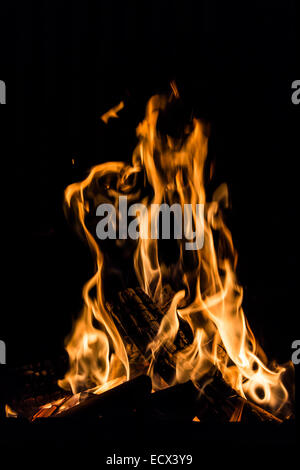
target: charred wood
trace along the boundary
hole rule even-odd
[[[241,397],[224,381],[219,372],[209,376],[205,376],[202,380],[195,384],[190,381],[170,387],[152,394],[144,404],[144,415],[150,419],[155,418],[165,419],[184,420],[189,421],[196,417],[201,422],[214,422],[218,423],[235,422],[255,423],[264,422],[281,422],[281,420],[265,410],[249,401]]]
[[[126,410],[133,410],[140,406],[147,396],[149,396],[151,392],[152,386],[150,377],[143,375],[122,384],[100,395],[90,394],[86,394],[83,401],[72,407],[53,415],[54,417],[61,418],[96,418],[100,416],[117,416],[122,414]]]
[[[151,352],[147,347],[155,338],[158,332],[160,324],[165,312],[152,302],[150,298],[142,289],[138,288],[135,289],[129,288],[117,294],[118,295],[116,299],[108,304],[108,308],[127,347],[130,362],[136,362],[135,359],[138,358],[138,362],[142,363],[145,373],[151,359]],[[167,381],[173,375],[175,364],[175,354],[192,342],[192,332],[187,322],[178,317],[179,323],[179,328],[178,333],[173,344],[164,345],[161,350],[156,360],[156,369],[160,376]]]

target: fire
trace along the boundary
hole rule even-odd
[[[202,230],[204,234],[204,246],[195,250],[188,250],[184,240],[176,240],[177,253],[171,263],[166,263],[161,255],[158,231],[155,236],[141,237],[137,240],[134,256],[134,268],[139,283],[143,290],[160,306],[163,301],[163,286],[169,282],[176,292],[159,328],[157,335],[148,346],[152,357],[148,370],[154,389],[191,379],[195,384],[211,370],[218,369],[226,380],[241,396],[269,409],[275,414],[280,413],[288,399],[288,393],[282,379],[287,368],[278,365],[268,368],[266,356],[257,343],[242,309],[243,291],[236,278],[237,255],[233,245],[231,234],[222,217],[222,207],[228,206],[228,189],[224,183],[215,192],[211,201],[206,200],[204,172],[208,146],[209,126],[200,120],[193,117],[183,128],[180,137],[159,132],[160,118],[180,98],[176,85],[172,82],[172,96],[153,96],[148,103],[144,120],[139,124],[136,131],[138,140],[130,166],[122,162],[112,162],[95,166],[84,181],[70,185],[65,192],[65,212],[73,218],[78,231],[87,240],[95,260],[95,273],[83,288],[83,309],[68,340],[66,347],[70,357],[70,370],[60,384],[64,388],[71,388],[74,394],[85,389],[119,383],[130,378],[130,368],[125,345],[106,306],[102,280],[104,257],[89,222],[99,204],[112,201],[118,214],[118,197],[126,195],[131,203],[141,202],[149,209],[164,204],[179,204],[183,211],[186,204],[192,206],[192,215],[188,222],[189,241],[197,238],[197,231]],[[180,317],[188,322],[193,332],[193,343],[176,354],[176,368],[173,379],[167,385],[157,374],[155,368],[156,360],[162,347],[173,342],[178,332]],[[138,217],[140,227],[150,235],[153,219],[157,220],[157,211],[151,210],[150,218],[141,211]],[[137,177],[142,174],[151,189],[151,195],[143,196]],[[117,112],[125,106],[121,103],[101,117],[106,123],[110,117],[117,117]],[[199,215],[196,209],[197,205],[204,205],[204,219],[199,222]],[[126,247],[126,240],[116,240],[117,245]],[[239,420],[241,409],[231,419]]]
[[[5,416],[8,418],[17,418],[18,416],[17,412],[15,412],[7,403],[5,406]]]
[[[122,100],[120,103],[101,116],[102,121],[106,124],[110,118],[118,118],[118,114],[116,114],[124,108],[124,103]]]

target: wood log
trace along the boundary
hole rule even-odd
[[[150,395],[151,387],[151,379],[142,375],[148,369],[152,353],[147,348],[157,334],[162,319],[170,304],[173,292],[167,292],[163,308],[158,308],[141,288],[133,289],[129,288],[119,293],[107,306],[126,345],[131,367],[132,377],[138,377],[100,395],[89,393],[82,394],[79,404],[60,412],[59,407],[55,404],[50,408],[39,409],[38,406],[59,399],[71,397],[57,387],[57,373],[44,374],[48,367],[41,364],[37,367],[27,366],[7,380],[7,374],[3,383],[11,384],[12,397],[5,396],[6,402],[21,415],[30,419],[49,416],[64,417],[88,417],[109,414],[139,407],[146,416],[151,416],[189,420],[196,416],[201,422],[217,422],[240,421],[244,422],[281,421],[271,414],[238,395],[223,379],[219,371],[213,370],[196,384],[189,382],[177,385]],[[173,345],[165,345],[156,359],[156,370],[167,383],[175,369],[175,353],[185,348],[194,339],[188,323],[179,318],[179,330]]]
[[[215,421],[219,422],[238,421],[256,422],[261,421],[281,421],[275,416],[237,394],[223,379],[220,372],[213,368],[210,374],[205,376],[195,385],[191,382],[180,384],[162,391],[152,394],[147,404],[153,415],[159,414],[172,416],[172,403],[174,403],[174,416],[188,417],[192,414],[202,421]],[[131,349],[139,361],[146,365],[149,363],[151,352],[147,350],[147,346],[155,337],[164,314],[168,308],[170,302],[166,302],[164,309],[158,308],[141,288],[123,290],[118,295],[118,300],[109,305],[109,309],[126,343],[131,345]],[[164,346],[156,361],[156,370],[166,382],[170,379],[175,369],[176,353],[192,342],[192,333],[188,323],[179,318],[179,330],[173,345]],[[185,406],[185,394],[187,404]]]
[[[99,395],[91,394],[86,394],[83,400],[76,405],[60,412],[55,413],[52,417],[61,418],[85,418],[96,418],[100,416],[117,416],[122,414],[126,410],[133,410],[140,406],[147,396],[151,394],[152,385],[150,377],[142,375],[138,377],[122,384]]]
[[[248,423],[271,422],[281,422],[281,420],[253,403],[241,397],[224,381],[219,372],[216,372],[209,376],[206,375],[202,380],[195,384],[190,381],[156,392],[149,397],[144,404],[143,412],[148,419],[172,419],[189,421],[196,417],[198,421],[212,423],[210,422],[222,423],[238,421]]]
[[[135,289],[130,288],[118,293],[117,299],[107,304],[107,306],[126,345],[129,356],[130,363],[138,363],[142,364],[146,373],[151,359],[151,352],[147,346],[153,341],[157,334],[161,322],[165,312],[152,302],[150,298],[142,289],[138,288]],[[191,329],[187,322],[178,317],[179,323],[179,328],[178,333],[173,344],[164,345],[159,354],[156,361],[156,369],[159,374],[164,380],[168,381],[174,372],[175,366],[175,354],[191,343],[193,338]],[[167,303],[165,307],[167,310]]]
[[[215,420],[219,422],[237,421],[242,422],[260,422],[264,421],[281,422],[281,420],[272,414],[246,399],[242,397],[225,382],[219,370],[214,369],[210,374],[202,378],[196,385],[199,390],[199,399],[196,416],[202,421]]]

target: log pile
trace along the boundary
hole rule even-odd
[[[61,406],[70,399],[70,395],[60,390],[57,385],[57,380],[61,375],[45,365],[38,371],[28,367],[13,373],[9,379],[0,375],[0,382],[5,383],[6,394],[1,398],[7,403],[20,415],[32,420],[42,417],[77,418],[83,419],[102,416],[114,416],[125,411],[139,413],[146,419],[178,419],[190,421],[194,419],[203,422],[215,422],[222,423],[230,421],[255,422],[267,421],[280,422],[278,418],[241,397],[225,382],[217,370],[212,371],[209,376],[205,376],[200,382],[195,384],[190,381],[151,394],[151,379],[145,375],[151,359],[151,352],[146,348],[157,334],[161,321],[170,303],[171,293],[167,291],[165,304],[160,308],[139,288],[129,288],[117,294],[106,306],[113,318],[126,346],[131,366],[131,380],[99,395],[88,392],[81,394],[75,405],[62,410]],[[157,359],[156,368],[161,377],[167,382],[174,372],[175,354],[192,342],[192,333],[188,323],[179,318],[179,330],[174,344],[163,347]],[[38,408],[48,402],[55,402],[50,407]]]
[[[220,422],[237,421],[280,421],[271,414],[241,397],[224,381],[219,371],[215,370],[195,385],[190,381],[184,384],[180,384],[152,394],[144,408],[146,414],[160,416],[186,417],[195,416],[201,421],[216,421]],[[118,300],[109,305],[109,309],[126,344],[130,344],[129,350],[134,352],[133,356],[144,359],[144,363],[148,365],[150,353],[147,349],[147,345],[155,338],[164,313],[167,311],[172,293],[169,288],[165,293],[166,301],[162,309],[155,305],[141,288],[123,290],[118,295]],[[179,323],[179,330],[173,345],[165,346],[157,359],[156,369],[160,376],[167,381],[174,371],[175,361],[175,354],[192,342],[192,333],[188,323],[178,317]],[[170,404],[174,403],[173,410]],[[184,404],[188,404],[188,410]]]

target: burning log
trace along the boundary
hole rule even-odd
[[[214,422],[218,423],[235,422],[255,423],[264,422],[276,422],[281,423],[280,419],[249,401],[241,397],[228,385],[227,385],[218,372],[212,376],[206,377],[202,381],[195,385],[190,381],[156,392],[149,397],[144,404],[144,415],[150,419],[172,419],[190,421],[195,417],[201,422]]]
[[[122,384],[99,395],[90,393],[85,394],[83,401],[72,407],[59,412],[53,415],[54,417],[63,418],[90,418],[107,415],[110,416],[120,415],[125,410],[132,410],[138,408],[145,399],[151,392],[152,386],[150,376],[142,375],[138,377]]]
[[[159,420],[164,419],[190,422],[196,417],[200,422],[215,423],[237,422],[252,423],[268,422],[281,423],[281,420],[265,410],[238,395],[222,378],[219,372],[207,377],[197,384],[194,384],[190,381],[161,390],[151,394],[151,379],[147,376],[143,375],[98,395],[87,393],[80,394],[74,405],[74,396],[69,408],[66,400],[61,407],[55,405],[50,409],[46,409],[34,416],[34,419],[41,417],[78,418],[84,419],[95,418],[99,416],[121,416],[126,412],[135,410],[143,415],[148,420]]]
[[[140,364],[142,359],[142,367],[147,368],[151,359],[151,352],[148,348],[149,343],[153,341],[157,334],[162,319],[164,315],[164,311],[155,305],[147,294],[140,288],[133,289],[129,288],[119,293],[116,300],[108,304],[108,308],[127,346],[130,362],[135,363],[137,357]],[[179,328],[177,336],[173,344],[164,345],[156,361],[156,368],[161,377],[167,381],[171,376],[175,368],[176,352],[183,349],[192,342],[192,332],[187,322],[178,317],[179,323]],[[163,309],[167,310],[168,301]]]
[[[170,303],[170,292],[166,291],[166,300],[162,308],[158,307],[141,288],[129,288],[121,292],[107,305],[128,349],[132,375],[137,377],[99,395],[88,391],[71,397],[57,388],[57,373],[53,364],[49,367],[49,363],[36,366],[27,366],[13,372],[5,368],[5,376],[2,372],[2,382],[11,389],[2,398],[8,403],[21,415],[33,420],[40,417],[81,418],[85,419],[93,417],[119,415],[138,408],[146,418],[171,419],[190,421],[195,417],[202,422],[213,422],[222,423],[230,421],[253,422],[269,421],[280,422],[278,418],[238,395],[223,379],[218,371],[205,376],[196,384],[190,381],[150,394],[152,386],[150,376],[138,375],[147,371],[151,358],[151,352],[146,347],[152,342],[157,334],[161,321]],[[156,364],[157,371],[166,382],[172,375],[175,369],[176,353],[192,342],[192,333],[188,324],[179,317],[179,330],[174,343],[163,347]]]
[[[201,421],[210,421],[214,420],[220,422],[236,421],[249,422],[260,422],[264,421],[277,422],[282,422],[277,417],[258,406],[238,395],[223,379],[220,372],[216,371],[215,373],[205,377],[196,385],[199,389],[199,398],[196,415]]]
[[[214,421],[218,422],[239,421],[251,422],[270,421],[281,421],[275,416],[249,401],[239,396],[223,379],[219,371],[205,376],[196,386],[190,381],[155,393],[151,395],[144,406],[145,412],[153,416],[166,416],[187,419],[196,416],[202,421]],[[109,305],[109,309],[126,344],[130,345],[131,359],[135,360],[134,353],[140,362],[142,356],[144,367],[149,363],[151,353],[146,347],[155,338],[162,318],[168,306],[168,302],[162,310],[153,303],[149,296],[140,288],[128,289],[118,293],[118,299]],[[183,320],[179,318],[179,331],[173,345],[164,346],[162,352],[157,359],[156,368],[163,379],[167,380],[174,371],[176,358],[175,353],[183,349],[192,342],[192,333],[188,324]]]

